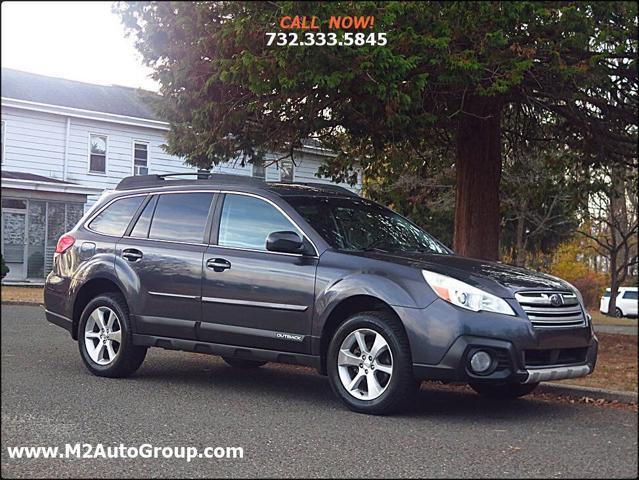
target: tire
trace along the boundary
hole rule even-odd
[[[621,309],[617,307],[615,310],[615,317],[618,318],[623,318],[623,313]]]
[[[399,320],[393,315],[386,312],[371,311],[354,314],[338,327],[330,342],[327,353],[327,372],[332,390],[351,410],[362,413],[381,415],[397,412],[411,405],[419,386],[413,375],[411,354],[407,337]],[[371,353],[368,358],[360,360],[360,354]],[[359,348],[362,338],[365,345],[364,352]],[[377,341],[381,346],[383,341],[385,345],[378,347],[377,354],[374,346]]]
[[[490,384],[478,382],[471,382],[469,384],[472,389],[481,395],[495,399],[512,400],[530,394],[540,383],[521,384],[517,383],[499,384]]]
[[[229,365],[236,368],[249,369],[253,369],[258,368],[264,365],[269,362],[262,361],[258,361],[242,359],[235,358],[229,357],[223,357],[223,360]]]
[[[97,376],[116,378],[129,376],[139,368],[145,358],[147,347],[133,345],[128,308],[122,295],[115,293],[105,293],[95,298],[88,303],[81,316],[78,328],[78,345],[83,362],[90,372]],[[94,348],[88,351],[91,344]],[[103,333],[103,326],[107,328]],[[120,339],[119,346],[117,339]]]

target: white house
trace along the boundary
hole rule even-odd
[[[41,280],[50,269],[54,250],[58,237],[72,227],[104,190],[114,188],[121,179],[130,175],[197,171],[192,167],[186,166],[181,158],[169,155],[162,148],[168,126],[145,103],[139,90],[118,86],[102,86],[33,74],[9,69],[2,69],[1,131],[2,241],[2,254],[10,270],[7,280]],[[272,181],[330,182],[315,176],[319,166],[330,152],[310,144],[299,152],[294,164],[289,160],[265,168],[254,165],[243,166],[228,164],[217,166],[213,171],[257,176]]]

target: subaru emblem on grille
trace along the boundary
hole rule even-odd
[[[560,294],[554,294],[550,296],[550,302],[552,306],[557,307],[561,306],[564,303],[563,298]]]

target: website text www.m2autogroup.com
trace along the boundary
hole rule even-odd
[[[153,458],[160,459],[177,459],[189,462],[196,459],[244,459],[244,451],[243,447],[206,447],[200,448],[193,446],[154,446],[150,444],[143,444],[132,446],[127,446],[123,444],[115,445],[76,443],[74,444],[66,444],[62,447],[56,446],[19,446],[7,447],[8,454],[10,459],[133,459],[138,458],[149,459]]]

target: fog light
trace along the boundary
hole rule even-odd
[[[470,366],[473,372],[480,374],[484,373],[490,369],[492,362],[492,358],[489,353],[480,350],[475,353],[471,356],[470,362]]]

